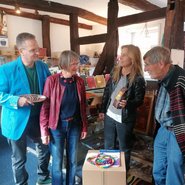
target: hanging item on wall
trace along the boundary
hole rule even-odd
[[[6,15],[4,11],[0,10],[0,47],[8,47],[8,33],[7,22]]]
[[[8,47],[8,38],[5,36],[0,36],[0,47]]]

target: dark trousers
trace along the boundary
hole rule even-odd
[[[12,149],[12,166],[15,184],[18,185],[28,185],[28,174],[26,170],[25,165],[27,157],[26,158],[27,148],[27,137],[31,138],[34,142],[36,147],[36,149],[38,156],[38,166],[37,171],[39,180],[43,180],[49,177],[49,172],[48,168],[50,155],[49,149],[47,145],[43,145],[40,138],[40,136],[39,117],[32,117],[34,118],[30,118],[24,133],[23,134],[20,139],[16,140],[17,141],[12,140],[8,140],[8,142]]]
[[[120,123],[114,120],[108,116],[106,114],[105,118],[104,127],[104,145],[105,149],[116,149],[116,143],[118,140],[119,144],[119,149],[124,152],[125,152],[125,157],[126,169],[129,170],[130,159],[131,151],[133,143],[133,130],[135,123],[135,121],[133,121],[125,123]]]

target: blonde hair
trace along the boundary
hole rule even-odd
[[[133,85],[132,84],[136,76],[139,75],[143,76],[143,72],[141,60],[141,53],[139,47],[138,47],[134,45],[130,44],[131,45],[125,45],[121,46],[121,50],[125,48],[129,49],[128,50],[128,54],[127,52],[129,58],[130,58],[132,62],[132,66],[131,73],[129,75],[129,85]],[[113,80],[114,82],[118,82],[120,78],[122,67],[118,65],[117,64],[114,68],[113,75]]]

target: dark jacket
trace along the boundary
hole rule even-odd
[[[53,129],[54,130],[56,129],[58,124],[60,111],[60,107],[62,100],[65,88],[65,86],[61,85],[60,81],[59,81],[61,74],[56,74],[47,78],[46,83],[44,89],[44,93],[43,93],[47,98],[43,103],[41,110],[40,117],[41,135],[44,136],[48,136],[49,134],[49,128]],[[80,108],[82,125],[82,132],[86,132],[87,130],[87,125],[86,106],[86,98],[84,80],[76,75],[74,77],[77,87],[77,91],[80,104]]]
[[[132,120],[136,118],[136,111],[138,106],[142,105],[144,99],[145,91],[145,81],[143,77],[138,75],[135,79],[132,85],[128,87],[127,94],[126,93],[127,100],[127,104],[125,108],[123,109],[122,110],[122,122],[124,122],[124,123]],[[103,96],[101,109],[100,112],[105,113],[106,113],[108,108],[111,101],[111,95],[112,93],[115,89],[117,85],[117,83],[114,83],[112,78],[110,78],[105,88]]]
[[[185,70],[176,65],[174,65],[174,66],[170,72],[169,71],[168,75],[159,83],[164,86],[168,92],[170,97],[170,109],[173,121],[174,131],[177,141],[184,157],[185,157]],[[157,121],[156,122],[158,125]]]

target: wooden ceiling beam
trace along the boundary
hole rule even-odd
[[[166,14],[165,26],[164,31],[164,46],[170,49],[179,49],[184,50],[184,11],[184,6],[185,2],[180,0],[176,0],[172,1],[168,0],[168,4]]]
[[[4,8],[5,7],[0,7],[0,11],[4,11],[6,14],[16,16],[28,18],[38,20],[42,20],[42,16],[40,15],[36,15],[32,13],[25,12],[21,11],[21,14],[17,14],[14,9]]]
[[[78,44],[81,45],[90,44],[101,43],[106,42],[107,34],[96,34],[98,35],[94,35],[81,37],[78,38]]]
[[[41,20],[43,19],[43,15],[34,15],[36,14],[21,11],[21,14],[19,14],[15,13],[15,10],[6,8],[0,7],[0,10],[3,11],[7,14],[16,16],[28,18],[37,20]],[[64,19],[55,18],[50,16],[50,22],[52,23],[65,25],[69,26],[69,21]],[[92,25],[82,24],[84,23],[78,23],[78,27],[83,29],[92,30]]]
[[[80,8],[75,7],[58,3],[56,2],[41,0],[30,0],[32,1],[24,0],[19,1],[11,0],[0,0],[0,4],[15,6],[18,5],[19,7],[31,9],[43,11],[62,14],[68,15],[73,14],[73,13],[78,15],[80,17],[86,19],[90,21],[96,22],[100,24],[107,25],[107,19],[101,16],[99,16],[93,13]]]
[[[145,12],[144,12],[132,15],[121,17],[117,19],[117,26],[120,27],[129,25],[133,24],[137,24],[142,23],[159,19],[164,18],[165,18],[166,12],[166,8],[159,8],[161,9]],[[100,35],[96,35],[80,37],[78,40],[78,44],[83,45],[85,44],[98,43],[106,42],[107,36],[107,34],[98,34]]]
[[[142,23],[152,21],[159,19],[165,18],[166,14],[166,8],[161,8],[156,10],[145,12],[144,12],[132,15],[122,17],[118,18],[117,23],[118,27],[125,26],[129,25],[134,24]]]
[[[151,3],[146,0],[119,0],[119,4],[120,3],[127,6],[132,7],[132,8],[141,10],[145,11],[149,11],[157,9],[161,8],[160,7],[155,5]]]

